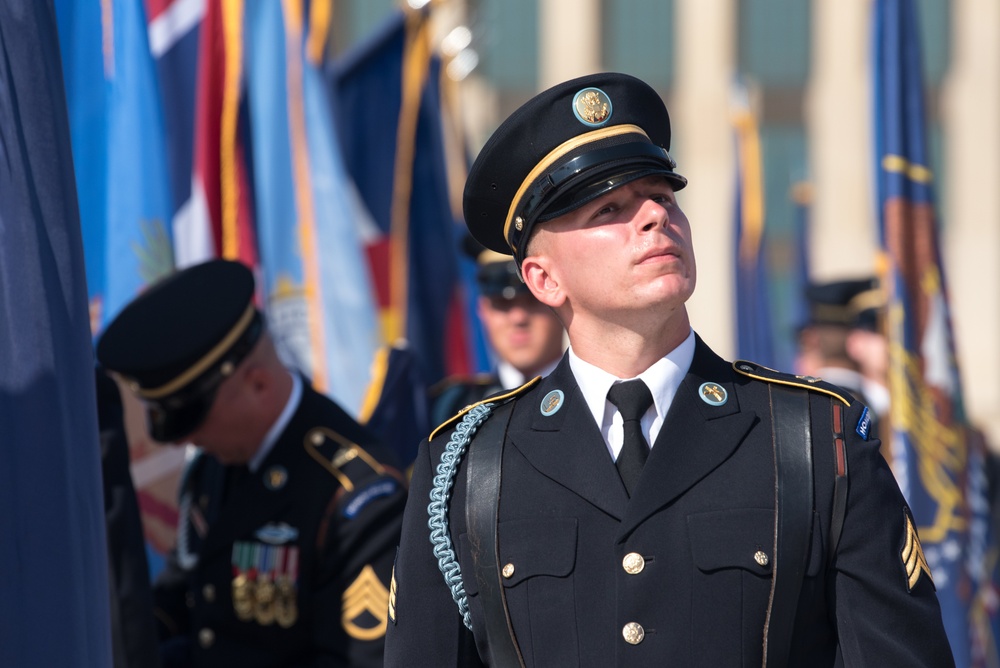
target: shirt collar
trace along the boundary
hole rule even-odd
[[[656,414],[660,421],[664,418],[681,383],[689,370],[694,357],[695,345],[695,337],[692,329],[685,340],[669,353],[637,376],[647,384],[653,397]],[[605,421],[607,409],[614,411],[607,399],[607,394],[612,384],[621,379],[579,358],[571,347],[568,352],[570,367],[579,386],[589,409],[600,428]]]
[[[284,430],[298,406],[303,392],[303,382],[297,373],[292,373],[293,385],[288,399],[282,412],[269,430],[260,446],[248,465],[250,472],[256,472],[276,443],[280,435]]]

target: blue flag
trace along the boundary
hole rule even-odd
[[[776,366],[766,258],[764,253],[765,231],[765,210],[760,138],[756,119],[751,111],[746,90],[741,85],[737,91],[733,122],[735,127],[737,164],[736,175],[736,194],[734,206],[735,240],[735,291],[737,338],[737,355],[772,368]]]
[[[996,547],[992,542],[986,497],[983,447],[974,445],[965,413],[935,215],[931,172],[927,145],[917,10],[913,0],[878,0],[874,5],[874,57],[876,162],[881,243],[887,265],[889,363],[891,460],[894,472],[912,510],[941,605],[945,625],[958,667],[996,665],[995,606],[985,607],[992,595],[989,564],[996,562]]]
[[[448,374],[469,372],[470,356],[459,287],[459,242],[464,226],[459,225],[452,210],[445,159],[440,87],[441,61],[430,50],[427,11],[398,11],[369,39],[337,61],[331,74],[345,164],[378,228],[368,248],[382,319],[383,339],[390,344],[401,338],[406,339],[428,384],[436,382]]]
[[[6,574],[0,628],[0,666],[111,666],[107,564],[93,359],[88,320],[85,274],[64,89],[53,3],[39,2],[0,3],[0,127],[0,375],[0,430],[4,459],[0,481],[0,569]]]
[[[301,3],[254,0],[246,4],[246,58],[248,107],[250,112],[256,211],[266,307],[270,327],[287,362],[307,375],[317,389],[328,394],[356,416],[360,408],[379,342],[374,298],[363,253],[353,190],[341,161],[328,93],[316,61],[306,53],[305,20]]]
[[[414,354],[403,342],[393,346],[382,349],[377,357],[373,381],[369,388],[369,396],[361,413],[361,420],[397,458],[396,464],[404,468],[409,467],[415,459],[420,440],[428,436],[433,426],[428,423],[430,412],[424,383]]]
[[[156,66],[150,51],[144,2],[114,2],[103,17],[101,4],[82,0],[59,0],[60,38],[65,46],[69,112],[77,169],[77,189],[81,193],[80,214],[84,242],[93,331],[96,335],[140,290],[171,271],[174,267],[171,225],[174,210],[165,143],[164,117]]]

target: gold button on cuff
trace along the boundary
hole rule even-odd
[[[202,648],[209,648],[214,644],[215,636],[214,631],[209,628],[202,628],[198,634],[198,642]]]
[[[645,561],[641,554],[634,552],[626,554],[623,560],[622,564],[626,573],[634,575],[639,573],[644,569]]]
[[[627,643],[634,645],[641,643],[644,638],[645,633],[643,627],[639,624],[634,622],[630,622],[623,627],[622,633],[624,638]]]
[[[504,578],[508,579],[512,577],[514,573],[515,569],[514,565],[511,563],[507,563],[502,570],[502,574]]]
[[[768,565],[769,561],[767,554],[762,551],[757,551],[754,555],[754,559],[760,566],[764,567]]]
[[[203,598],[210,603],[214,602],[216,595],[216,590],[213,584],[207,584],[203,586],[202,592]]]

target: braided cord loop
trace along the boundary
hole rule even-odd
[[[451,494],[458,467],[474,434],[491,413],[493,403],[474,406],[456,426],[441,456],[429,497],[431,502],[428,506],[430,541],[441,572],[463,619],[464,625],[471,630],[472,622],[460,566],[456,558],[449,531],[448,511]]]

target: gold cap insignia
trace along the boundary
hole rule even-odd
[[[371,565],[366,565],[354,582],[343,593],[342,626],[349,636],[358,640],[369,641],[383,637],[386,630],[389,606],[389,591],[378,577]]]
[[[922,572],[925,572],[933,587],[933,580],[930,568],[925,558],[919,538],[909,513],[904,510],[905,530],[903,545],[900,555],[907,577],[907,588],[910,593],[919,580]]]
[[[592,127],[599,127],[607,123],[612,113],[612,102],[605,92],[597,88],[588,87],[577,92],[573,99],[573,111],[578,120],[585,125]]]

